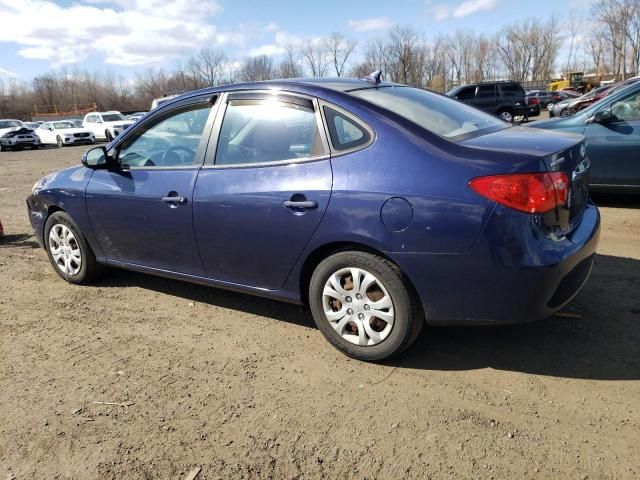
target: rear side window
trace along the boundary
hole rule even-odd
[[[324,111],[332,143],[334,149],[340,151],[355,148],[367,144],[371,139],[370,133],[363,127],[359,125],[354,121],[338,112],[328,107],[324,107]]]
[[[480,85],[478,88],[478,98],[488,99],[489,98],[494,98],[495,96],[495,85]]]
[[[216,151],[215,165],[235,165],[258,164],[316,157],[326,154],[319,131],[316,116],[313,109],[297,104],[272,100],[255,99],[257,100],[233,100],[228,104],[223,121]]]
[[[516,84],[508,84],[504,85],[500,85],[501,92],[505,96],[513,96],[511,97],[520,96],[524,96],[525,94],[524,89],[520,85]]]

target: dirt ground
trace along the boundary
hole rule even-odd
[[[412,349],[386,366],[362,363],[343,357],[322,338],[308,314],[298,306],[112,269],[95,286],[79,287],[66,284],[55,273],[32,235],[24,202],[34,182],[45,173],[78,163],[83,147],[0,154],[0,216],[8,235],[0,249],[0,479],[184,479],[193,468],[202,467],[197,479],[262,478],[335,478],[632,479],[640,476],[640,199],[595,198],[602,205],[603,229],[597,262],[588,285],[566,310],[577,317],[555,317],[528,325],[476,328],[426,328]],[[129,406],[94,404],[109,401]]]

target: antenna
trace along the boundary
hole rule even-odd
[[[376,70],[367,76],[362,78],[362,80],[372,82],[376,84],[377,85],[381,83],[382,70]]]

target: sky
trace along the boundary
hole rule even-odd
[[[28,80],[39,74],[64,67],[109,71],[131,78],[138,72],[157,67],[170,69],[202,48],[221,48],[232,60],[260,54],[272,55],[277,60],[287,43],[301,44],[305,41],[339,31],[363,45],[368,38],[380,35],[394,25],[411,25],[429,37],[462,29],[491,34],[507,24],[529,17],[547,18],[552,12],[561,17],[566,14],[566,8],[558,9],[558,2],[549,0],[409,0],[322,0],[318,1],[250,0],[0,0],[0,78],[14,78]]]

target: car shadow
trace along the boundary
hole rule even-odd
[[[603,380],[640,380],[640,295],[634,294],[640,285],[640,260],[602,255],[597,256],[592,276],[582,292],[560,315],[533,323],[513,325],[477,327],[426,327],[413,346],[395,360],[385,363],[399,368],[452,371],[469,370],[486,368],[558,377]],[[258,297],[132,272],[112,269],[97,286],[118,288],[135,286],[194,301],[287,322],[307,328],[316,328],[307,309],[297,306]]]
[[[39,243],[34,239],[35,237],[31,234],[7,234],[3,236],[0,236],[0,248],[12,247],[25,248],[39,248]]]
[[[640,208],[640,195],[634,194],[623,194],[601,193],[594,193],[591,193],[591,197],[598,207],[625,208],[632,208],[636,209]]]
[[[191,301],[243,312],[254,315],[266,317],[310,328],[316,328],[313,320],[308,310],[304,307],[255,296],[166,278],[147,274],[117,269],[109,269],[96,285],[100,287],[138,287]]]

